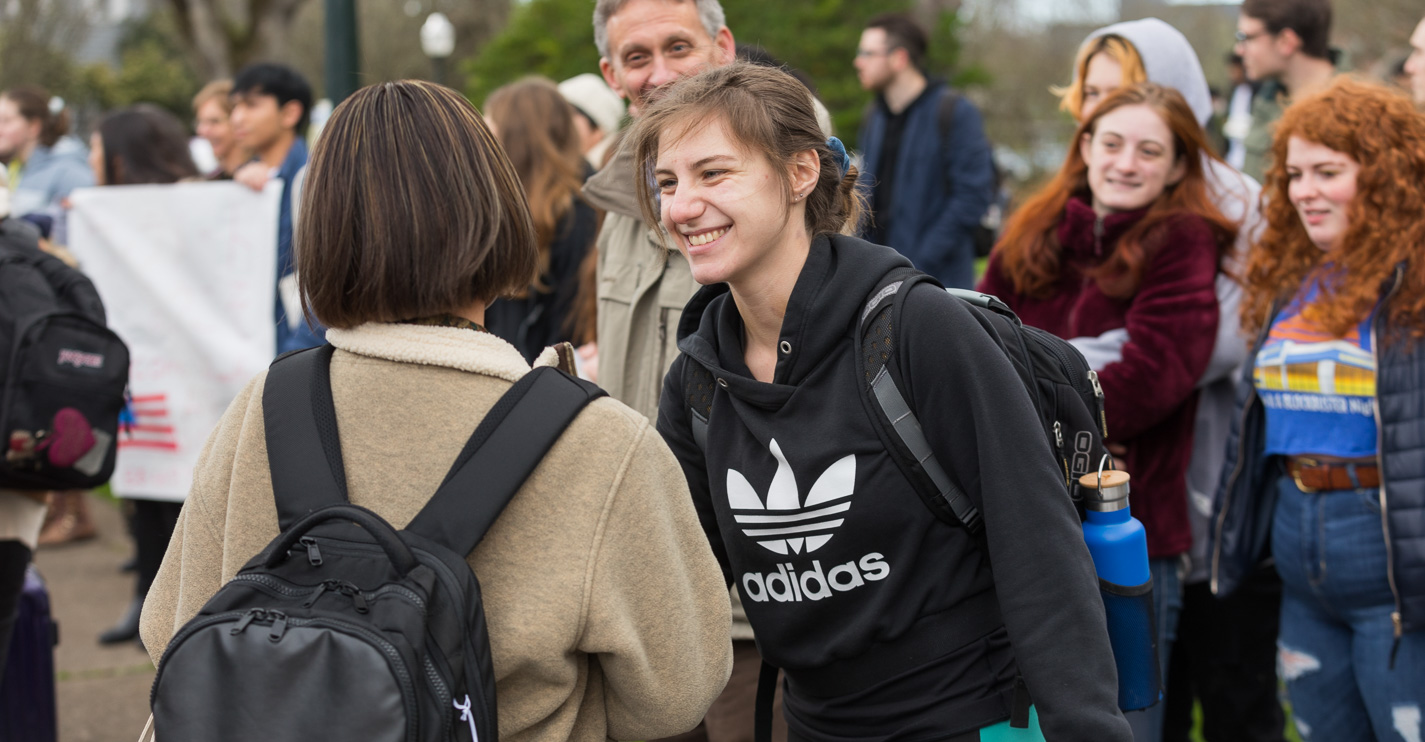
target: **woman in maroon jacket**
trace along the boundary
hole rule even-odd
[[[1186,471],[1192,447],[1197,384],[1211,356],[1218,320],[1214,283],[1222,258],[1234,241],[1238,228],[1213,206],[1204,177],[1203,158],[1211,152],[1192,110],[1176,90],[1147,83],[1117,90],[1082,123],[1064,166],[1052,182],[1021,207],[1009,223],[978,289],[1007,301],[1025,323],[1077,342],[1097,371],[1105,393],[1108,440],[1134,478],[1132,512],[1146,527],[1158,609],[1160,657],[1167,656],[1181,602],[1178,563],[1192,540],[1187,512]],[[1127,339],[1103,351],[1093,341],[1115,330]],[[1148,718],[1143,733],[1153,736],[1160,719]]]

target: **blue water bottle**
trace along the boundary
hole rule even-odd
[[[1128,711],[1146,708],[1159,701],[1161,685],[1155,621],[1152,598],[1152,581],[1148,563],[1146,532],[1141,522],[1131,516],[1129,508],[1129,476],[1127,472],[1099,468],[1100,472],[1086,474],[1079,479],[1086,515],[1083,525],[1084,537],[1098,575],[1119,682],[1118,699],[1121,710]]]

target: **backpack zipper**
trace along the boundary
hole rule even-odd
[[[1064,440],[1061,423],[1056,419],[1053,424],[1053,429],[1057,451],[1064,469],[1066,487],[1069,487],[1072,494],[1073,490],[1069,462],[1064,447]]]
[[[1100,431],[1105,441],[1108,441],[1108,434],[1106,418],[1106,413],[1105,396],[1096,371],[1090,369],[1086,374],[1091,386],[1099,418],[1100,427]]]
[[[305,536],[300,539],[298,543],[305,546],[309,563],[315,567],[323,565],[323,559],[317,543],[313,538]]]
[[[357,605],[357,611],[366,613],[370,602],[390,593],[403,597],[416,605],[425,614],[427,601],[414,591],[398,584],[388,584],[374,591],[361,591],[354,583],[338,580],[327,580],[317,586],[309,587],[299,587],[289,586],[277,578],[264,574],[239,574],[234,577],[233,581],[253,582],[282,597],[299,598],[308,595],[308,600],[302,607],[312,607],[318,597],[328,591],[340,592],[352,598]]]

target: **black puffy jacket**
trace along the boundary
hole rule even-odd
[[[1382,473],[1381,502],[1382,527],[1387,535],[1389,577],[1396,604],[1394,618],[1396,635],[1425,628],[1425,341],[1378,343],[1379,338],[1391,336],[1386,316],[1378,313],[1371,322],[1377,365],[1376,419],[1378,431],[1378,458]],[[1275,307],[1248,357],[1238,391],[1237,412],[1229,438],[1222,479],[1216,496],[1211,537],[1211,587],[1219,597],[1229,595],[1268,553],[1278,470],[1264,454],[1265,413],[1252,382],[1256,355],[1279,308]],[[1399,286],[1408,267],[1401,265],[1382,291],[1387,298]]]

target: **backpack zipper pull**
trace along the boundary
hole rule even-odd
[[[368,612],[369,608],[368,603],[362,590],[354,584],[348,583],[350,594],[355,604],[356,610],[360,613],[364,614]]]
[[[1061,423],[1056,419],[1053,424],[1057,452],[1064,467],[1066,485],[1073,491],[1068,458],[1064,449],[1064,440]]]
[[[1099,381],[1097,372],[1093,370],[1089,370],[1087,375],[1092,387],[1100,420],[1101,433],[1104,439],[1108,440],[1108,435],[1106,419],[1106,411],[1104,401],[1104,393]]]
[[[264,609],[258,608],[247,610],[245,614],[231,630],[230,634],[234,636],[241,634],[259,615],[265,613]]]
[[[314,539],[307,537],[303,537],[299,540],[299,544],[303,545],[306,549],[309,562],[312,566],[321,566],[324,562],[318,546]]]
[[[271,611],[270,613],[275,619],[269,636],[269,640],[274,643],[280,641],[286,630],[287,626],[287,617],[285,613],[278,611]]]
[[[303,603],[303,607],[309,608],[313,606],[317,601],[329,588],[332,581],[328,580],[318,585],[313,594]]]

